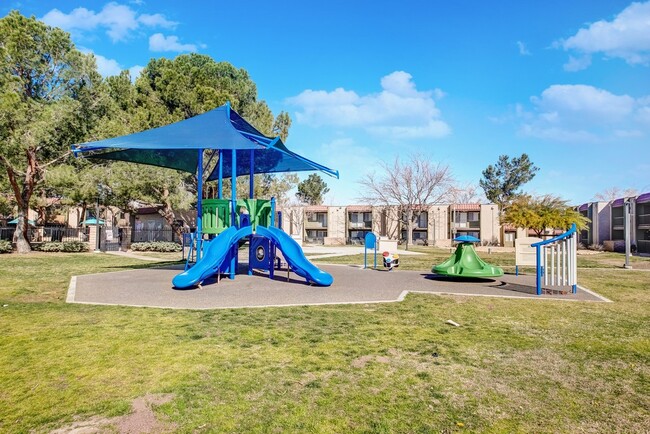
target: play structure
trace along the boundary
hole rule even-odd
[[[317,268],[307,260],[299,244],[281,229],[281,214],[276,218],[275,201],[254,198],[254,174],[306,171],[320,171],[338,179],[338,172],[307,159],[289,150],[278,137],[266,137],[230,108],[227,104],[197,116],[169,125],[125,136],[71,146],[75,156],[83,155],[92,158],[127,161],[170,168],[196,174],[198,191],[196,230],[190,238],[191,250],[185,270],[173,279],[173,285],[180,289],[193,287],[214,276],[226,274],[233,280],[238,269],[239,247],[243,240],[249,241],[249,275],[255,270],[266,271],[271,279],[277,266],[278,250],[282,253],[287,269],[306,279],[307,283],[323,286],[330,286],[334,280],[331,275]],[[237,176],[249,175],[249,198],[237,200]],[[203,186],[206,181],[217,181],[218,198],[204,199]],[[231,198],[223,198],[223,180],[229,178],[231,182]],[[204,162],[206,152],[209,158]]]
[[[530,246],[536,249],[536,291],[537,295],[542,295],[542,279],[544,285],[554,287],[563,288],[569,288],[574,295],[577,291],[577,229],[574,223],[567,232],[550,239],[534,243]]]
[[[472,236],[463,235],[455,238],[454,241],[458,243],[456,250],[452,256],[446,261],[432,268],[432,272],[442,276],[466,278],[488,278],[499,277],[503,275],[503,269],[486,263],[479,257],[474,248],[474,243],[481,241],[477,238]]]
[[[383,262],[383,266],[389,270],[387,271],[391,271],[395,268],[399,267],[399,254],[386,251],[385,250],[382,254]]]

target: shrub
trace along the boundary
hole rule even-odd
[[[46,252],[84,252],[88,250],[88,246],[86,243],[79,241],[68,241],[66,242],[46,242],[40,245],[35,247],[35,250]]]
[[[12,251],[12,243],[6,240],[0,240],[0,254],[5,253],[11,253]]]
[[[180,244],[173,242],[156,241],[158,242],[143,242],[133,243],[130,248],[134,251],[153,252],[179,252],[183,249]]]

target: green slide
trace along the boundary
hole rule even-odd
[[[504,274],[501,268],[485,263],[477,254],[472,243],[480,241],[474,237],[462,236],[453,240],[459,242],[455,252],[450,258],[441,264],[437,265],[432,268],[432,272],[442,276],[476,278],[484,278],[499,277]]]

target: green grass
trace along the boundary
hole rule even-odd
[[[0,257],[0,305],[0,346],[0,432],[47,432],[77,419],[126,414],[133,399],[148,393],[173,393],[175,398],[155,411],[175,423],[180,432],[646,432],[650,403],[650,272],[610,268],[594,267],[579,270],[579,282],[616,302],[592,303],[416,295],[410,295],[403,303],[204,311],[191,311],[64,304],[65,292],[71,275],[153,265],[124,257],[88,254],[33,254],[28,256],[4,255]],[[490,262],[507,264],[507,256],[481,255]],[[429,257],[417,259],[425,271],[431,268]],[[444,324],[448,318],[462,324],[457,328]],[[402,257],[405,265],[416,266],[411,257]]]

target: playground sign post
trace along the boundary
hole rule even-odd
[[[373,232],[369,232],[365,235],[364,242],[364,269],[368,268],[367,267],[367,249],[374,249],[374,269],[378,268],[377,267],[377,243],[376,236]]]

